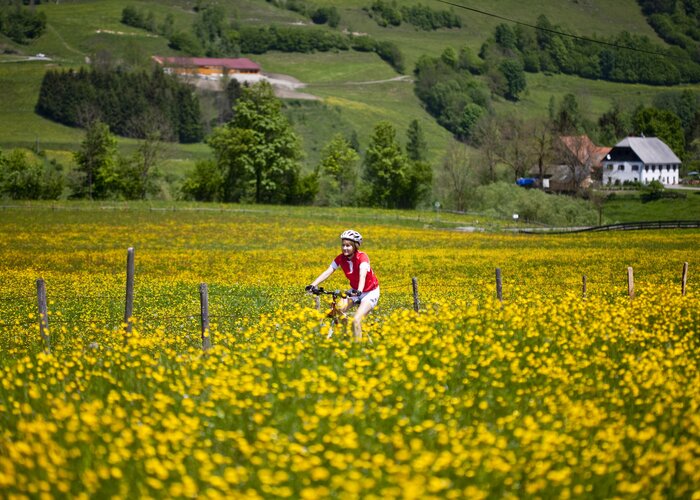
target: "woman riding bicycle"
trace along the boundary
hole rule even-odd
[[[336,269],[341,268],[344,272],[350,283],[352,289],[349,294],[352,300],[340,311],[344,312],[354,305],[359,305],[353,319],[353,332],[355,341],[360,341],[362,337],[362,320],[378,303],[380,292],[377,278],[370,265],[370,260],[366,253],[359,251],[362,240],[362,236],[355,230],[346,230],[340,236],[342,253],[335,258],[327,269],[318,276],[311,284],[306,287],[306,291],[312,291],[321,283],[331,276]]]

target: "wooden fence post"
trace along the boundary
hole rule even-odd
[[[209,329],[209,315],[208,292],[208,288],[206,283],[200,283],[201,322],[202,334],[202,347],[205,352],[211,347],[211,341]]]
[[[130,334],[132,330],[133,302],[134,302],[134,276],[135,272],[134,255],[134,247],[129,247],[127,251],[127,269],[126,292],[126,300],[124,322],[126,325],[126,333]]]
[[[417,278],[413,276],[412,281],[413,299],[413,303],[414,311],[416,312],[420,311],[419,310],[418,285]]]
[[[50,352],[50,337],[48,323],[48,318],[47,299],[45,281],[41,278],[36,280],[39,315],[40,333],[43,342],[44,342],[47,352]]]
[[[685,296],[686,294],[687,277],[688,271],[688,262],[684,262],[682,274],[682,296]]]
[[[585,274],[582,277],[582,297],[585,298],[587,297],[587,278]]]
[[[502,283],[501,270],[500,268],[496,268],[496,287],[497,297],[500,302],[502,302]]]
[[[635,294],[634,289],[634,281],[633,270],[632,266],[627,268],[628,286],[628,294],[631,300],[632,298],[633,300]]]

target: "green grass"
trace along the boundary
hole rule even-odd
[[[34,111],[44,73],[52,65],[39,61],[10,63],[0,64],[0,77],[2,97],[0,101],[0,148],[21,147],[35,147],[37,140],[42,148],[74,149],[81,139],[83,132],[39,117]]]
[[[673,192],[679,192],[685,194],[685,198],[669,199],[662,199],[645,203],[640,200],[638,193],[626,193],[618,194],[605,203],[603,211],[604,223],[610,223],[644,221],[683,220],[700,220],[700,190],[679,190]]]
[[[316,84],[334,84],[352,82],[359,82],[390,79],[399,75],[375,54],[355,51],[342,51],[340,52],[321,52],[309,54],[270,52],[265,54],[248,56],[262,66],[264,72],[280,73],[293,76],[305,83]]]

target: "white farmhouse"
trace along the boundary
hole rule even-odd
[[[646,185],[653,180],[657,180],[666,186],[679,183],[681,161],[665,143],[656,137],[627,137],[614,146],[602,161],[602,183],[609,185],[619,185],[624,183],[636,181]]]

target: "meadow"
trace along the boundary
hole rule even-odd
[[[248,206],[152,206],[141,204],[36,203],[1,209],[0,231],[0,497],[34,497],[373,498],[697,498],[700,487],[700,370],[698,268],[700,231],[687,230],[565,235],[522,235],[500,231],[466,233],[449,229],[476,223],[471,217],[403,212]],[[338,234],[349,226],[361,231],[383,294],[364,328],[374,341],[357,343],[341,333],[327,340],[319,312],[302,290],[338,253]],[[132,333],[123,330],[126,247],[136,248],[136,286]],[[48,353],[39,337],[35,280],[40,277],[47,283],[51,348]],[[212,348],[203,352],[199,318],[199,283],[209,284]],[[503,302],[495,299],[494,268],[503,272]],[[626,267],[634,267],[635,297],[627,296]],[[411,277],[418,278],[420,311],[413,311]],[[685,297],[680,294],[682,263],[691,266]],[[344,289],[347,283],[336,273],[326,285]],[[580,284],[585,273],[588,282],[585,297]]]

